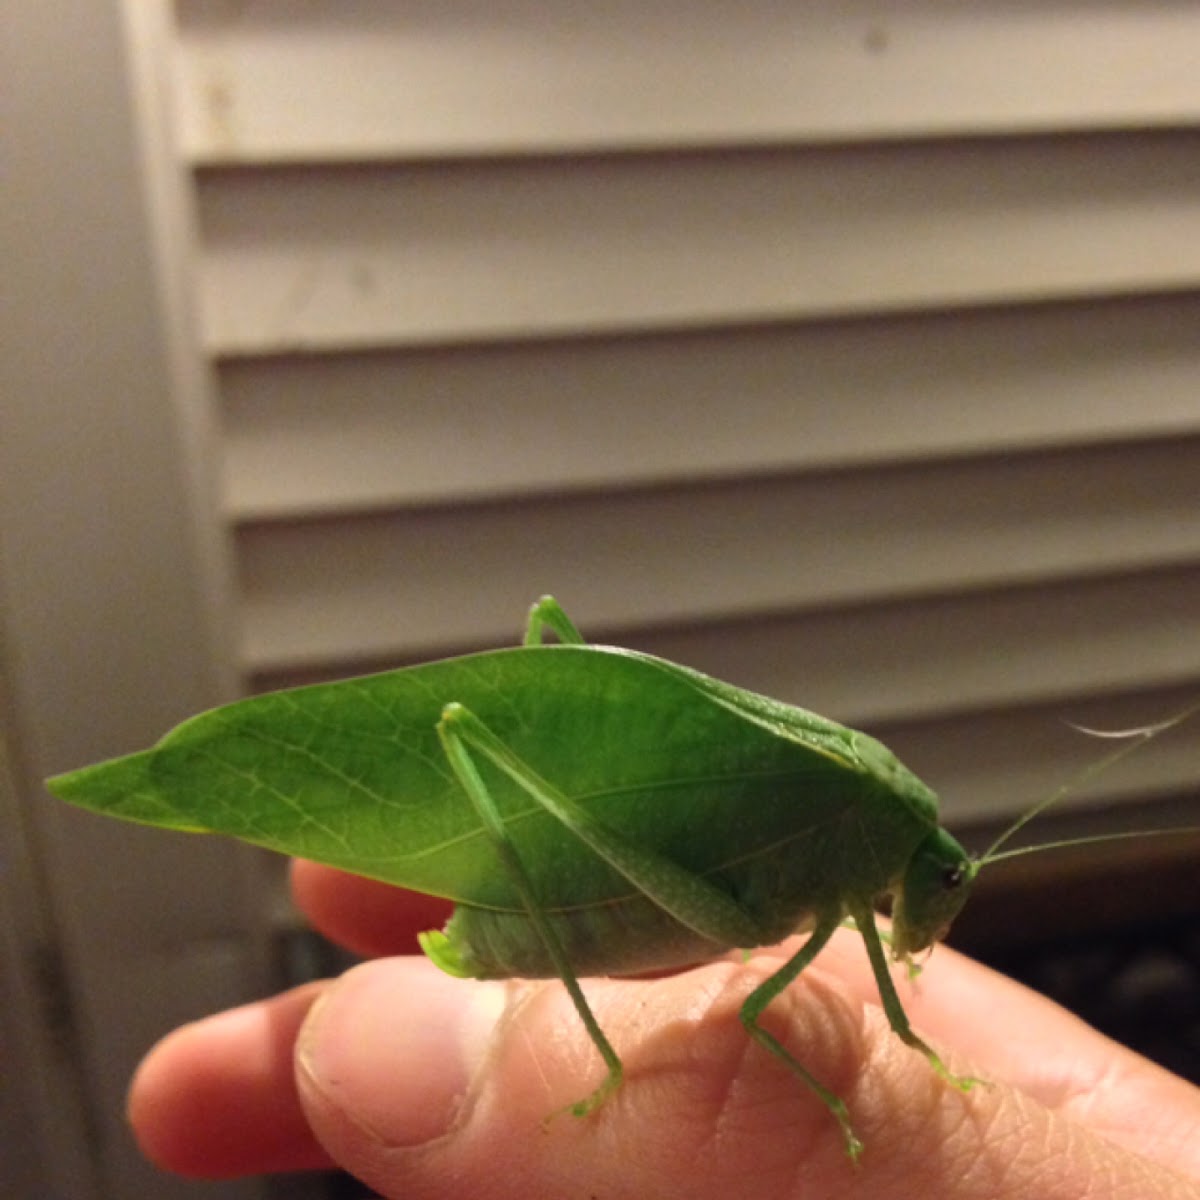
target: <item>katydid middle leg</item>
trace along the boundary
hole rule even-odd
[[[837,1121],[842,1131],[848,1156],[855,1161],[864,1147],[854,1133],[844,1101],[824,1085],[775,1037],[759,1024],[759,1019],[768,1005],[797,978],[826,945],[842,921],[840,913],[834,912],[819,918],[813,931],[798,951],[752,992],[743,1003],[739,1016],[749,1036],[782,1061],[801,1078],[826,1106]]]
[[[987,1082],[974,1077],[957,1075],[950,1071],[936,1052],[913,1031],[891,977],[883,944],[872,913],[869,909],[861,909],[852,914],[865,945],[885,1013],[892,1031],[906,1044],[922,1053],[936,1072],[949,1083],[964,1092]]]

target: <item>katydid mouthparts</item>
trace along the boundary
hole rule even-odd
[[[844,1103],[759,1023],[764,1010],[815,958],[841,923],[851,921],[862,937],[890,1028],[952,1086],[967,1090],[977,1081],[955,1076],[911,1027],[892,980],[874,906],[891,902],[890,957],[907,964],[946,934],[982,866],[1023,850],[1000,852],[1007,839],[1066,789],[1028,811],[978,860],[939,825],[936,795],[873,736],[641,652],[587,644],[553,597],[532,606],[522,646],[478,653],[355,679],[259,695],[190,718],[165,735],[154,748],[54,777],[47,787],[63,800],[115,817],[173,829],[219,833],[455,902],[446,929],[422,934],[421,948],[444,971],[467,978],[554,977],[561,979],[608,1070],[603,1083],[571,1108],[581,1116],[600,1105],[620,1084],[623,1066],[579,987],[579,978],[682,966],[808,931],[800,950],[746,997],[739,1016],[748,1034],[804,1081],[834,1115],[852,1160],[863,1150]],[[1135,731],[1089,775],[1197,710],[1200,704],[1163,724]]]

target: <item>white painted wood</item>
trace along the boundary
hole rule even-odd
[[[1091,693],[1117,693],[1142,687],[1185,684],[1200,674],[1200,568],[1194,567],[1062,580],[1041,584],[917,596],[909,600],[761,616],[667,630],[633,630],[630,640],[638,647],[761,692],[864,726],[919,718],[930,722],[962,712],[1040,704]]]
[[[949,824],[960,827],[1010,818],[1069,783],[1073,785],[1058,807],[1063,814],[1096,811],[1106,804],[1125,808],[1112,823],[1114,829],[1141,830],[1136,803],[1159,796],[1172,798],[1179,818],[1170,824],[1195,826],[1200,814],[1195,765],[1200,748],[1200,736],[1194,723],[1185,723],[1099,775],[1080,781],[1079,775],[1113,750],[1113,743],[1079,734],[1069,722],[1100,730],[1134,729],[1170,718],[1196,702],[1195,680],[1185,687],[1088,698],[959,714],[952,718],[881,725],[875,731],[942,796],[942,813]],[[1029,829],[1029,844],[1039,840],[1036,827]]]
[[[1166,133],[600,158],[278,171],[205,173],[200,179],[201,319],[205,343],[216,356],[799,319],[1200,285],[1200,141],[1192,131]]]
[[[200,251],[195,221],[193,180],[180,170],[173,126],[172,71],[175,31],[170,0],[121,5],[130,96],[138,139],[140,181],[145,193],[145,234],[155,267],[154,285],[159,306],[162,343],[170,385],[164,397],[181,450],[179,483],[185,492],[198,585],[203,589],[203,630],[209,645],[208,663],[216,693],[234,695],[240,684],[231,650],[237,618],[237,599],[230,568],[229,541],[220,515],[220,430],[215,376],[200,343],[194,267]]]
[[[765,478],[721,485],[612,493],[471,507],[418,510],[358,519],[249,525],[236,537],[245,599],[242,659],[249,669],[491,641],[509,642],[514,618],[539,591],[555,591],[585,627],[710,619],[773,609],[841,604],[1195,562],[1200,552],[1200,441],[1193,438],[1031,455],[957,460],[882,469]]]
[[[2,225],[6,299],[0,449],[0,637],[10,674],[17,802],[28,817],[43,905],[58,941],[45,954],[62,965],[73,1024],[64,1031],[78,1067],[92,1138],[73,1150],[92,1163],[99,1197],[195,1198],[198,1186],[152,1169],[135,1147],[124,1113],[127,1082],[140,1055],[185,1013],[196,1016],[263,986],[265,960],[251,856],[221,844],[101,821],[51,800],[39,785],[44,775],[148,743],[163,724],[221,698],[222,670],[209,635],[212,609],[199,547],[192,471],[172,396],[170,313],[154,249],[139,122],[132,106],[126,34],[121,6],[48,0],[6,11],[6,100],[5,220]],[[255,1180],[212,1184],[206,1196],[247,1200],[263,1191]],[[4,1070],[3,1086],[36,1092],[41,1083]],[[89,1195],[83,1177],[62,1195]]]
[[[956,711],[1002,708],[1095,692],[1112,693],[1186,682],[1200,672],[1200,569],[1188,567],[927,595],[855,605],[757,613],[753,615],[662,626],[640,624],[584,626],[590,641],[627,646],[692,666],[714,676],[861,725],[952,716]],[[332,660],[315,668],[278,668],[255,673],[255,691],[325,681],[358,671],[386,669],[423,656],[391,654],[364,660]],[[516,643],[521,613],[513,612],[508,636],[479,646]]]
[[[557,0],[447,0],[322,3],[275,0],[246,5],[219,0],[185,0],[180,5],[180,135],[189,158],[198,163],[349,159],[875,138],[1178,124],[1200,115],[1200,12],[1187,3],[1094,4],[1076,0],[1050,0],[1041,4],[928,0],[791,3],[786,0],[744,0],[733,9],[717,0]]]
[[[1200,433],[1200,293],[1095,303],[1049,305],[631,338],[603,338],[276,359],[235,359],[221,364],[225,513],[235,522],[564,490],[592,489],[1066,445]]]
[[[90,1142],[91,1125],[86,1100],[86,1076],[67,1008],[66,978],[19,794],[13,757],[18,738],[10,723],[13,704],[5,673],[6,662],[0,658],[0,826],[3,830],[3,868],[0,872],[0,1098],[0,1187],[6,1197],[23,1200],[52,1195],[71,1196],[73,1200],[100,1200],[100,1181]]]

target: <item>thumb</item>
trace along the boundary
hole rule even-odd
[[[323,1146],[340,1164],[388,1198],[581,1196],[780,1200],[786,1197],[936,1197],[940,1200],[995,1195],[1043,1200],[1104,1194],[1135,1194],[1150,1200],[1198,1200],[1194,1187],[1078,1127],[1001,1084],[964,1095],[936,1078],[924,1059],[892,1036],[881,1013],[834,977],[813,968],[767,1013],[772,1030],[825,1083],[844,1098],[866,1150],[856,1168],[847,1160],[837,1123],[798,1079],[748,1039],[736,1015],[744,996],[772,969],[772,961],[712,963],[663,980],[590,980],[584,985],[597,1017],[625,1062],[626,1082],[599,1110],[585,1118],[547,1117],[598,1085],[604,1069],[560,983],[486,983],[450,979],[423,959],[399,958],[364,964],[332,985],[308,1017],[298,1043],[297,1082],[307,1118]]]

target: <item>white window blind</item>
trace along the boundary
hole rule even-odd
[[[176,5],[171,81],[175,146],[194,188],[196,325],[212,376],[220,478],[217,516],[229,533],[239,636],[232,664],[249,690],[514,640],[526,603],[552,589],[590,636],[642,646],[883,733],[943,792],[951,818],[995,816],[1042,794],[1096,750],[1057,719],[1126,723],[1169,713],[1200,690],[1200,19],[1184,4],[846,3],[535,3],[530,0],[233,4],[184,0]],[[1090,787],[1092,795],[1181,790],[1198,778],[1194,743],[1166,743]]]

